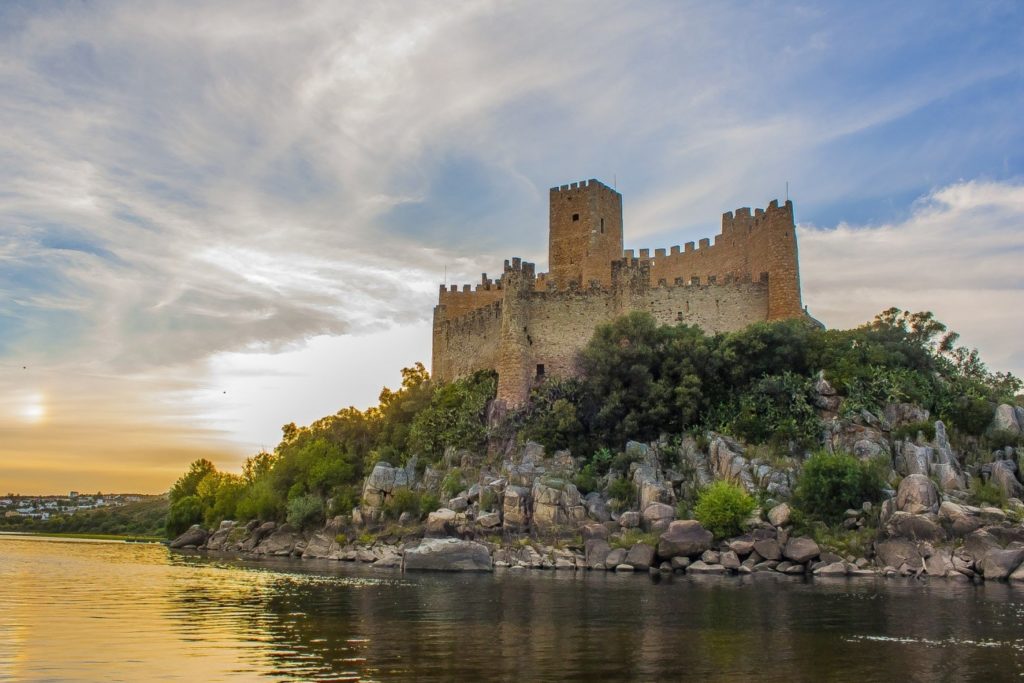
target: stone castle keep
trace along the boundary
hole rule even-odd
[[[597,180],[589,180],[550,189],[549,273],[536,273],[534,265],[517,258],[505,262],[503,275],[495,281],[483,274],[479,285],[441,286],[433,321],[432,374],[440,380],[450,381],[487,368],[498,372],[498,395],[509,407],[524,404],[532,387],[545,376],[566,377],[577,373],[577,352],[589,341],[596,326],[635,310],[649,311],[662,324],[691,323],[710,333],[738,330],[754,322],[805,316],[801,301],[798,257],[792,202],[772,201],[766,210],[743,208],[723,214],[721,233],[713,238],[664,249],[623,250],[622,196]]]

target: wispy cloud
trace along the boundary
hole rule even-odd
[[[1024,290],[1024,184],[969,181],[937,189],[915,203],[910,217],[898,222],[862,227],[843,223],[831,229],[801,224],[799,234],[804,296],[813,313],[832,326],[845,327],[860,324],[887,307],[896,306],[914,311],[931,310],[954,330],[961,332],[965,344],[979,347],[994,370],[1011,370],[1024,377],[1024,353],[1019,342],[1024,336],[1024,316],[1021,309]]]

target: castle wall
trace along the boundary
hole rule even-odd
[[[511,406],[521,405],[542,377],[568,377],[578,373],[578,351],[589,341],[596,327],[633,310],[649,311],[660,324],[695,324],[710,334],[738,330],[758,321],[802,316],[796,240],[792,204],[772,202],[766,210],[739,209],[723,215],[721,235],[670,249],[640,250],[638,255],[622,250],[621,194],[594,180],[551,189],[549,248],[550,273],[536,275],[534,265],[516,258],[506,262],[500,279],[492,282],[485,273],[477,286],[442,286],[434,313],[432,374],[441,381],[450,381],[482,369],[494,369],[499,374],[498,397]]]
[[[723,214],[722,231],[714,240],[702,239],[696,245],[692,242],[666,249],[656,249],[653,254],[647,249],[640,249],[637,259],[650,263],[652,285],[663,281],[673,283],[679,278],[688,283],[695,282],[700,284],[721,283],[731,278],[738,280],[748,277],[758,281],[765,273],[769,278],[769,302],[768,320],[800,316],[802,312],[799,284],[797,248],[791,201],[780,207],[774,200],[766,210],[757,209],[752,216],[749,207]],[[623,252],[626,258],[634,258],[633,249]]]
[[[498,369],[502,314],[502,301],[496,301],[486,306],[472,310],[467,314],[457,318],[449,318],[443,306],[436,307],[434,317],[432,364],[431,374],[444,382],[469,375],[478,370]]]

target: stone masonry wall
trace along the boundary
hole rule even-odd
[[[432,373],[440,381],[450,381],[485,368],[499,373],[498,398],[513,406],[524,403],[533,385],[546,376],[565,377],[578,373],[577,356],[597,326],[633,310],[647,310],[662,324],[696,324],[709,333],[737,330],[757,321],[805,316],[801,303],[798,259],[792,203],[772,202],[766,210],[742,208],[723,215],[721,235],[668,249],[622,251],[621,194],[594,180],[551,189],[549,259],[552,272],[536,274],[533,265],[516,258],[506,262],[501,278],[493,281],[483,273],[479,285],[442,286],[434,313]]]

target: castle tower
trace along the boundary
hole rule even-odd
[[[527,401],[534,377],[533,372],[533,341],[530,331],[530,314],[529,297],[535,286],[535,276],[534,265],[516,258],[506,262],[502,280],[503,287],[502,310],[497,367],[498,377],[497,398],[510,407],[518,407]]]
[[[804,313],[801,299],[798,252],[793,207],[793,203],[788,200],[780,207],[778,200],[773,200],[764,212],[754,216],[751,231],[751,247],[748,251],[749,269],[753,274],[768,273],[768,303],[767,320],[773,320],[802,317]]]
[[[555,282],[558,289],[566,289],[573,280],[585,288],[593,279],[605,286],[611,285],[611,262],[621,258],[623,246],[622,198],[619,193],[596,180],[592,179],[550,189],[549,258],[548,282]]]

